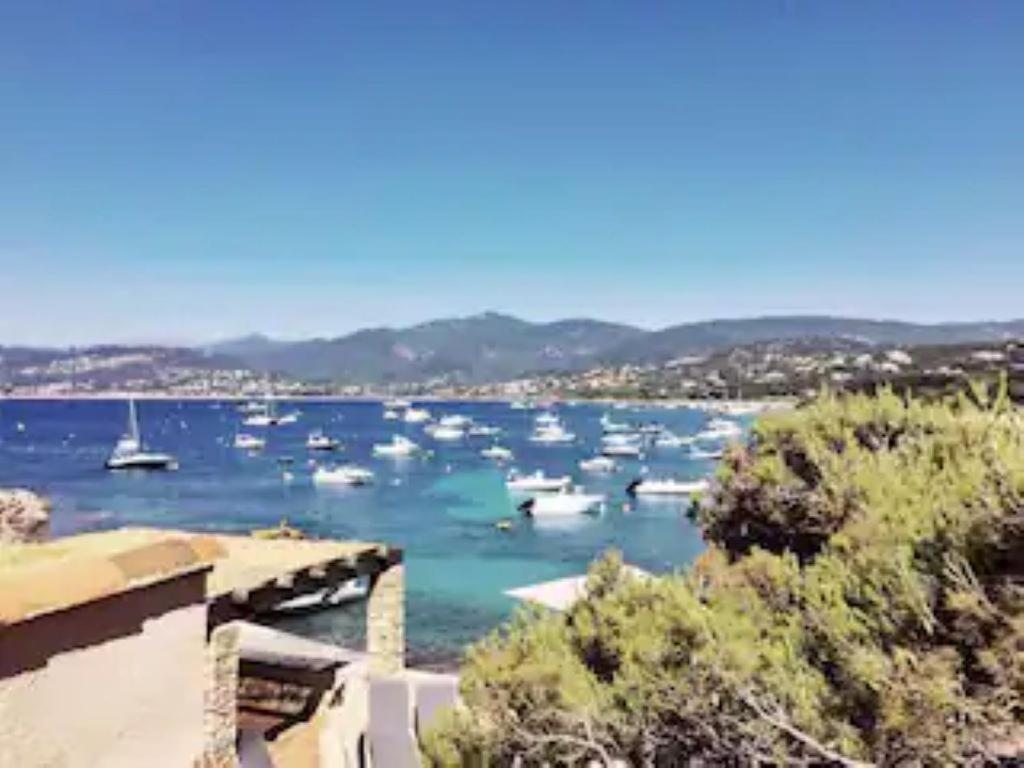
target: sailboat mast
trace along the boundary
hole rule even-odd
[[[140,436],[138,423],[135,403],[134,399],[129,399],[129,436],[138,443],[140,439]]]

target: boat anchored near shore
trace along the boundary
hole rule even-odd
[[[109,470],[172,470],[178,467],[177,460],[169,454],[149,451],[143,446],[136,410],[135,401],[131,398],[129,405],[128,432],[119,439],[105,463],[105,468]]]

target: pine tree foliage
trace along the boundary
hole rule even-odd
[[[613,552],[594,564],[589,577],[589,597],[562,616],[529,610],[470,650],[461,677],[466,706],[426,740],[427,753],[435,764],[670,765],[704,764],[905,765],[987,764],[1024,747],[1024,419],[1001,391],[991,396],[980,390],[940,403],[906,399],[886,390],[873,396],[821,396],[801,409],[760,419],[748,444],[730,450],[713,489],[695,510],[709,548],[687,572],[651,580],[633,578]]]

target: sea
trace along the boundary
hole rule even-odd
[[[467,646],[507,620],[517,606],[506,590],[585,572],[590,563],[608,549],[620,550],[627,562],[659,574],[683,568],[705,547],[699,531],[687,517],[685,498],[630,501],[625,487],[641,475],[696,479],[714,472],[714,461],[691,458],[687,448],[650,448],[642,460],[619,460],[621,470],[609,475],[581,474],[577,462],[598,452],[605,412],[617,421],[662,424],[679,435],[696,435],[709,419],[704,411],[686,408],[615,408],[597,404],[559,404],[552,409],[578,438],[573,445],[539,445],[529,440],[538,410],[517,410],[498,402],[433,402],[425,404],[434,416],[460,414],[503,430],[499,438],[469,437],[457,442],[435,442],[421,425],[384,420],[381,402],[278,401],[278,412],[300,411],[298,423],[264,429],[244,427],[236,402],[145,400],[136,404],[146,447],[175,454],[180,465],[176,472],[107,472],[102,464],[128,421],[125,400],[75,400],[57,401],[0,401],[0,487],[29,487],[52,500],[51,527],[55,537],[132,525],[206,531],[244,533],[286,522],[312,536],[387,542],[405,549],[407,645],[411,662],[444,667],[456,663]],[[589,491],[608,494],[604,513],[549,521],[524,517],[503,485],[508,469],[480,456],[481,450],[496,441],[515,452],[514,466],[524,471],[542,470],[550,475],[570,474]],[[347,645],[359,645],[365,630],[364,607],[355,605],[276,622],[292,632]],[[351,462],[373,469],[377,482],[365,487],[323,487],[312,483],[314,463]],[[371,447],[396,435],[406,435],[427,449],[422,456],[403,460],[374,458]],[[318,428],[341,441],[343,450],[328,456],[307,451],[307,435]],[[267,449],[253,454],[234,448],[234,436],[241,431],[266,435]],[[507,531],[495,524],[511,519]]]

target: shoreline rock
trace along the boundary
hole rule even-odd
[[[50,531],[50,502],[42,496],[25,489],[0,489],[0,544],[25,543],[40,542],[48,539]]]

